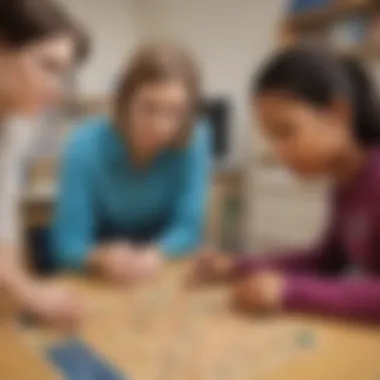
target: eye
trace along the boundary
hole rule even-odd
[[[63,76],[65,71],[61,64],[55,60],[52,59],[47,57],[43,57],[41,60],[41,67],[47,72],[51,74],[59,76]]]

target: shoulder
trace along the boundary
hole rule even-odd
[[[192,140],[197,143],[204,142],[211,142],[212,138],[211,133],[212,135],[211,127],[208,121],[206,120],[200,120],[195,126],[193,136],[192,135]]]
[[[210,124],[205,120],[201,120],[197,122],[191,135],[188,143],[185,150],[192,151],[203,150],[211,150],[212,140],[212,133]]]
[[[62,160],[66,166],[73,167],[84,167],[88,168],[96,165],[103,146],[102,142],[109,129],[110,123],[108,119],[103,117],[98,117],[94,118],[90,118],[83,121],[77,126],[68,138],[63,148]]]
[[[1,127],[0,149],[2,157],[16,157],[21,159],[25,158],[30,152],[32,147],[35,140],[34,126],[32,122],[22,118],[17,117],[13,117],[4,122]]]
[[[96,158],[99,153],[99,147],[104,146],[101,143],[106,135],[110,125],[110,123],[107,118],[101,117],[97,117],[95,118],[90,118],[83,121],[79,124],[68,138],[63,151],[64,160],[75,163],[80,163],[85,161],[88,163]]]
[[[95,117],[86,119],[79,124],[75,129],[68,141],[68,145],[83,145],[92,144],[106,135],[108,128],[109,130],[110,123],[108,119],[104,117]]]

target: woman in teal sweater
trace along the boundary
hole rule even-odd
[[[176,46],[146,46],[138,52],[121,79],[116,98],[116,109],[114,121],[104,118],[91,119],[76,131],[68,143],[63,158],[60,177],[60,186],[53,230],[53,247],[59,266],[74,270],[90,269],[108,280],[123,284],[149,278],[157,272],[165,258],[176,258],[195,250],[202,239],[204,213],[211,158],[211,152],[209,131],[205,123],[197,122],[197,110],[200,92],[199,79],[196,67],[186,53]]]

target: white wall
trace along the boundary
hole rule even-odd
[[[194,50],[201,62],[204,72],[206,92],[211,95],[216,94],[227,94],[233,99],[235,109],[234,122],[234,130],[232,135],[233,157],[235,161],[240,161],[247,151],[245,143],[250,138],[247,102],[247,87],[251,74],[267,54],[275,45],[278,39],[277,30],[278,23],[282,16],[284,0],[150,0],[138,0],[140,11],[140,23],[145,37],[156,36],[165,36],[184,42]]]
[[[167,37],[184,43],[194,50],[202,65],[205,81],[206,94],[229,95],[233,101],[234,113],[234,129],[230,138],[233,150],[232,162],[241,162],[248,150],[246,142],[252,138],[249,131],[250,123],[247,105],[247,87],[251,74],[270,50],[275,46],[277,39],[277,26],[283,12],[284,0],[107,0],[62,0],[88,29],[93,39],[93,50],[91,58],[79,77],[80,91],[91,95],[95,94],[108,93],[112,87],[118,69],[131,50],[140,40],[161,37]]]
[[[61,0],[69,9],[84,25],[87,29],[92,39],[92,52],[89,60],[82,70],[79,76],[79,89],[81,93],[93,95],[108,93],[112,87],[118,70],[130,51],[135,45],[139,39],[140,33],[137,17],[136,1],[132,0]]]

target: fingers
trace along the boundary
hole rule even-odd
[[[237,284],[232,293],[232,297],[231,302],[233,307],[238,310],[247,312],[248,311],[253,311],[260,308],[260,300],[261,296],[260,294],[260,290],[257,285],[255,278],[251,276],[251,278],[244,280]]]
[[[109,280],[117,285],[123,286],[127,286],[153,277],[155,273],[157,273],[161,265],[161,259],[153,255],[141,253],[141,255],[127,254],[125,252],[122,254],[116,254],[109,258],[105,269],[107,278]]]
[[[225,255],[207,252],[200,255],[194,265],[190,279],[194,284],[217,283],[223,281],[227,281],[232,279],[234,263],[233,259],[229,255]]]
[[[186,280],[186,283],[191,286],[198,286],[203,284],[207,281],[210,276],[209,275],[210,269],[212,265],[210,262],[210,259],[204,256],[200,256],[195,262],[188,274],[188,276]]]
[[[242,282],[235,286],[235,287],[232,292],[231,301],[232,306],[236,309],[240,310],[244,310],[246,307],[246,297],[247,299],[246,293],[247,291],[246,286],[244,282]]]

